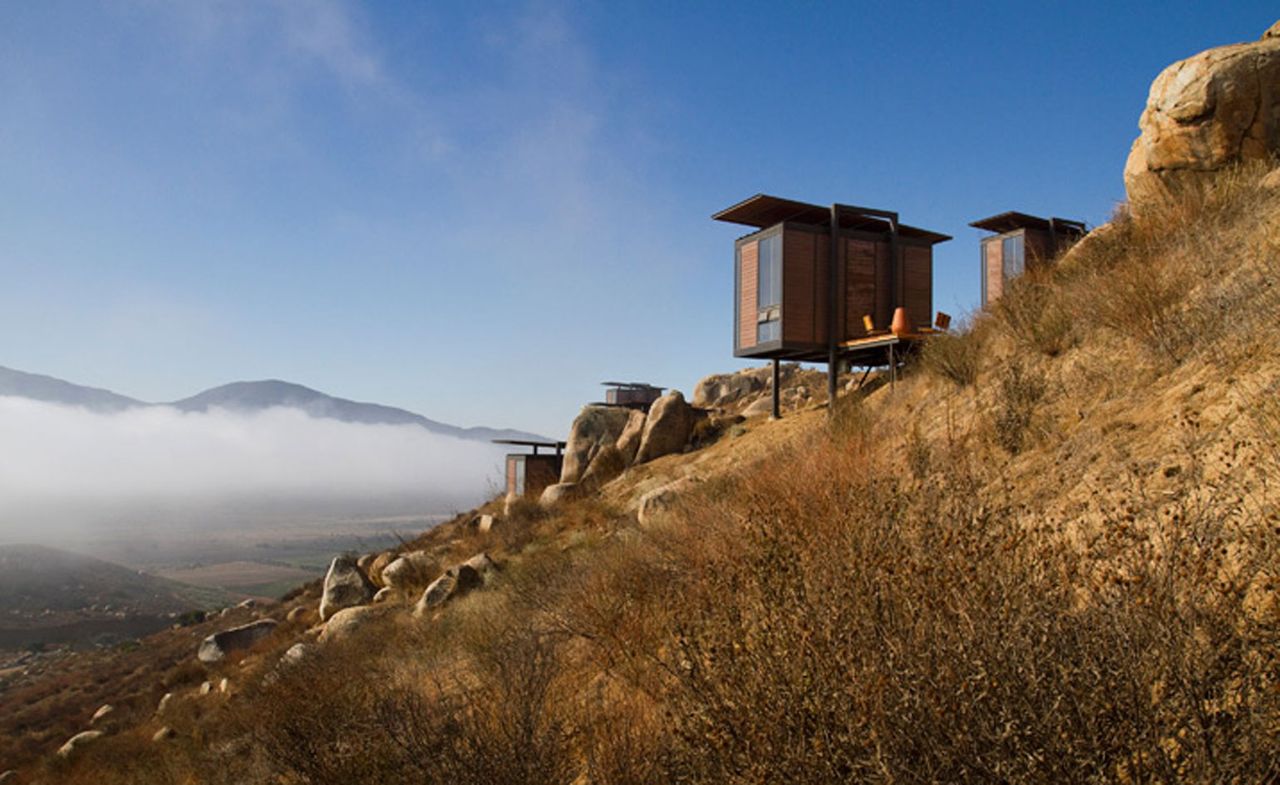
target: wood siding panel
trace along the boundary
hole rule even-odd
[[[993,237],[984,241],[983,245],[985,256],[987,289],[986,294],[986,301],[989,305],[999,298],[1003,291],[1002,237]]]
[[[876,330],[887,330],[891,325],[895,294],[893,288],[893,267],[891,263],[891,249],[889,241],[880,241],[875,243],[876,248],[875,269],[875,308],[873,313]]]
[[[757,342],[758,288],[758,241],[751,241],[742,245],[740,250],[741,268],[739,272],[740,287],[738,311],[739,315],[738,336],[740,349],[747,349],[755,346]]]
[[[867,334],[863,324],[863,315],[875,317],[877,288],[876,273],[876,243],[864,240],[847,240],[845,250],[845,264],[847,285],[845,303],[845,339],[863,337]]]
[[[513,495],[516,490],[516,465],[519,459],[514,456],[508,456],[506,460],[506,487],[508,495]]]
[[[815,276],[815,261],[816,237],[813,233],[801,230],[789,229],[784,233],[783,246],[783,277],[782,332],[784,343],[812,344],[816,341]]]
[[[815,257],[814,314],[815,322],[814,343],[824,346],[828,343],[829,324],[830,256],[830,237],[826,234],[817,234],[815,238]]]
[[[932,253],[930,248],[915,246],[903,246],[904,303],[910,323],[917,327],[929,327],[933,321],[932,303]]]
[[[531,456],[526,456],[525,496],[538,496],[547,486],[557,483],[560,477],[563,461],[563,456],[543,455]]]
[[[1037,264],[1045,264],[1052,261],[1055,255],[1052,245],[1051,235],[1046,231],[1027,229],[1025,233],[1025,260],[1028,267]]]

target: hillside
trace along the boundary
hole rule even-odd
[[[103,389],[83,386],[52,377],[0,367],[0,396],[11,396],[83,408],[100,413],[113,413],[135,408],[165,406],[188,412],[204,412],[216,407],[247,413],[278,407],[296,408],[315,418],[332,419],[349,423],[397,425],[415,425],[437,434],[486,442],[495,439],[543,439],[538,436],[514,429],[483,427],[461,427],[439,422],[399,408],[338,398],[298,384],[277,380],[235,382],[206,390],[193,396],[169,403],[147,403]]]
[[[376,582],[396,585],[380,601],[311,630],[321,589],[315,583],[264,614],[286,620],[269,639],[196,672],[172,659],[153,664],[150,682],[174,686],[175,702],[158,718],[143,700],[120,730],[69,761],[31,762],[28,774],[68,783],[216,781],[255,782],[656,782],[1006,781],[1011,782],[1267,782],[1278,769],[1280,626],[1279,351],[1280,199],[1256,166],[1226,171],[1206,189],[1136,216],[1121,213],[1050,269],[1028,274],[965,331],[932,342],[896,387],[849,379],[834,416],[800,389],[814,382],[804,372],[787,375],[789,412],[781,421],[742,416],[743,400],[709,419],[697,450],[642,463],[590,494],[551,507],[494,502],[475,512],[498,516],[489,532],[474,528],[470,512],[396,550],[416,555],[417,574],[385,571],[388,555],[362,561]],[[497,562],[471,594],[414,611],[424,586],[478,552]],[[639,499],[679,481],[674,499],[637,520]],[[229,690],[202,696],[194,684],[226,677]],[[176,631],[143,644],[171,652]],[[168,744],[149,741],[164,725],[177,737]]]
[[[93,640],[132,638],[170,625],[174,616],[196,609],[225,604],[229,597],[223,592],[178,583],[95,558],[39,545],[0,545],[0,650],[20,649],[34,644],[87,643]]]

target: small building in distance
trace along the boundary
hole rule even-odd
[[[639,382],[603,382],[602,386],[608,387],[604,404],[611,406],[620,406],[647,411],[651,404],[661,396],[665,388]]]
[[[1010,281],[1019,276],[1030,266],[1048,263],[1086,234],[1086,228],[1083,222],[1055,217],[1044,218],[1011,211],[973,222],[969,225],[995,234],[982,239],[980,261],[982,306],[985,307],[1000,297]]]
[[[563,464],[563,451],[566,445],[564,441],[552,442],[525,440],[498,439],[493,441],[498,444],[527,447],[531,448],[531,453],[507,453],[505,462],[506,494],[509,498],[528,496],[536,499],[546,487],[558,482]],[[554,452],[540,452],[540,450],[551,450]]]

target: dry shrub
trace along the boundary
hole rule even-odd
[[[664,662],[674,684],[669,700],[678,740],[672,753],[674,781],[730,783],[929,782],[1264,782],[1277,775],[1278,752],[1271,740],[1280,723],[1280,698],[1274,688],[1275,638],[1260,642],[1258,628],[1242,624],[1238,594],[1204,591],[1203,571],[1222,561],[1211,522],[1172,533],[1160,547],[1135,548],[1125,580],[1085,589],[1079,555],[1050,536],[1025,529],[1015,512],[980,499],[977,478],[952,470],[912,494],[865,459],[832,443],[807,455],[792,455],[753,475],[737,503],[687,521],[712,557],[684,598]]]
[[[962,387],[975,385],[979,373],[984,345],[982,330],[971,329],[966,332],[953,334],[947,333],[936,335],[926,342],[920,356],[921,365],[928,372],[940,378],[946,379]]]
[[[1015,342],[1049,357],[1056,357],[1077,345],[1080,339],[1079,322],[1081,316],[1061,294],[1055,265],[1038,265],[1029,269],[1026,274],[1011,282],[1007,294],[996,301],[992,310],[997,323]]]
[[[1026,448],[1036,406],[1044,396],[1047,387],[1042,373],[1028,367],[1020,361],[1014,359],[1003,370],[1004,374],[1000,380],[993,422],[995,441],[1010,454],[1016,454]]]

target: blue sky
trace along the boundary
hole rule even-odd
[[[54,375],[151,400],[169,400],[233,379],[284,378],[347,397],[397,405],[452,423],[515,426],[559,435],[603,379],[640,379],[690,390],[700,376],[742,366],[731,355],[732,227],[708,220],[711,213],[756,192],[897,209],[905,222],[956,236],[936,250],[935,306],[959,316],[978,299],[976,218],[1009,209],[1103,222],[1123,195],[1122,168],[1150,82],[1165,65],[1211,46],[1257,38],[1278,16],[1271,3],[593,3],[192,2],[8,3],[0,7],[0,364]]]

